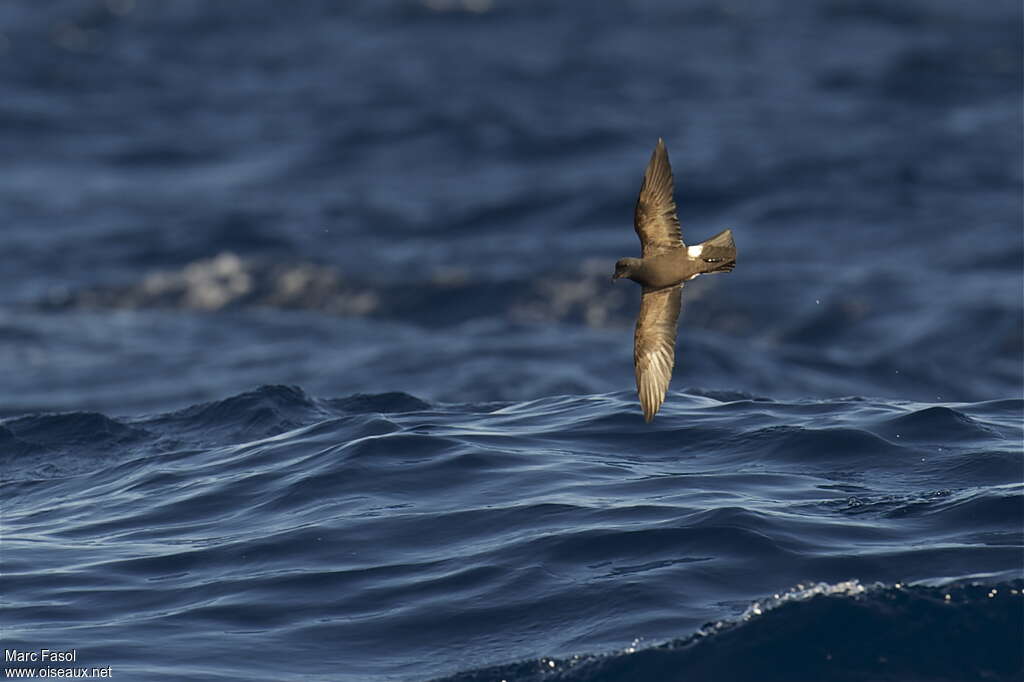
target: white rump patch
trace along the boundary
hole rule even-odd
[[[703,249],[703,244],[700,244],[688,247],[687,253],[690,258],[698,258],[701,256]]]

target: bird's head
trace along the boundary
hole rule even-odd
[[[639,259],[633,258],[624,258],[617,261],[615,265],[615,271],[612,277],[612,281],[622,278],[629,278],[635,271],[636,266],[639,264]]]

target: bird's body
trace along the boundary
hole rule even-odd
[[[727,253],[736,251],[731,245],[731,230],[726,230],[704,244],[688,247],[684,245],[638,260],[627,277],[648,288],[658,289],[678,285],[693,279],[701,274],[720,271],[726,268],[725,263],[734,264],[734,260],[730,261]],[[728,243],[716,248],[711,245],[716,240]],[[716,253],[722,261],[705,262],[707,258],[714,259]]]
[[[641,241],[642,257],[619,259],[612,279],[629,278],[643,286],[641,304],[634,337],[634,361],[638,393],[646,422],[651,421],[664,400],[674,365],[675,344],[683,283],[705,273],[732,271],[735,265],[736,251],[730,230],[726,230],[701,244],[688,246],[682,241],[673,194],[673,178],[664,142],[660,138],[646,169],[634,216],[634,227]]]

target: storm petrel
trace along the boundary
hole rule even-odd
[[[677,323],[680,312],[683,283],[705,273],[733,271],[736,260],[736,251],[731,231],[727,229],[703,243],[687,247],[682,240],[673,193],[673,178],[666,147],[660,137],[646,169],[634,213],[634,226],[641,243],[641,258],[624,258],[617,261],[612,279],[628,278],[642,285],[641,304],[634,335],[634,361],[637,390],[646,423],[651,421],[664,401],[674,365]]]

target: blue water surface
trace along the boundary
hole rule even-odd
[[[5,650],[76,650],[75,666],[110,667],[115,680],[531,681],[732,680],[1017,680],[1024,677],[1024,366],[1022,12],[1017,2],[818,0],[814,2],[406,0],[303,1],[9,0],[0,5],[0,634]],[[687,283],[672,388],[655,422],[645,425],[633,391],[632,328],[640,296],[633,283],[608,281],[616,258],[639,255],[631,217],[644,163],[660,136],[671,152],[684,240],[696,243],[730,226],[740,251],[736,271]]]

